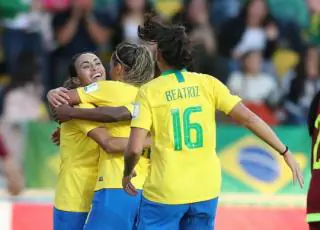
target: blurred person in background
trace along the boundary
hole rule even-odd
[[[194,71],[213,75],[224,81],[224,77],[228,75],[228,64],[218,57],[216,39],[215,32],[212,25],[210,21],[210,17],[208,9],[210,8],[209,2],[205,0],[184,0],[184,6],[182,11],[175,15],[173,19],[172,19],[174,23],[183,24],[186,28],[186,30],[190,37],[191,42],[194,44],[194,61],[192,70]]]
[[[55,40],[57,44],[57,48],[52,55],[52,76],[53,77],[52,87],[58,87],[63,83],[67,74],[67,68],[69,61],[76,53],[89,51],[94,52],[98,51],[101,46],[108,42],[110,34],[109,26],[111,23],[106,13],[102,11],[101,12],[94,9],[94,0],[72,0],[68,8],[60,12],[54,13],[52,21],[52,26]]]
[[[20,194],[23,189],[24,185],[23,177],[21,169],[18,168],[14,159],[12,155],[8,153],[7,147],[6,146],[3,140],[2,136],[0,136],[0,159],[3,163],[3,172],[5,177],[7,181],[7,188],[10,194],[12,195],[16,195]]]
[[[284,107],[286,111],[287,115],[287,123],[292,124],[305,124],[307,120],[308,109],[311,103],[312,99],[320,89],[319,62],[319,54],[317,48],[312,46],[308,48],[304,55],[301,55],[300,61],[296,68],[295,72],[295,76],[289,84],[289,91],[284,103]]]
[[[14,70],[18,56],[22,51],[26,51],[31,52],[37,57],[41,60],[41,56],[43,55],[43,51],[41,29],[42,25],[41,14],[42,5],[41,7],[41,0],[0,0],[0,17],[3,27],[2,41],[4,56],[4,60],[7,67],[7,72],[11,75]]]
[[[6,90],[4,101],[3,116],[3,120],[9,123],[14,124],[32,120],[47,120],[48,116],[46,108],[42,100],[41,101],[41,96],[43,93],[43,88],[40,82],[40,78],[39,65],[35,56],[31,53],[27,52],[22,52],[18,57],[17,62],[17,66],[14,70],[12,74],[12,82]]]
[[[246,105],[268,123],[274,125],[276,121],[274,120],[273,115],[271,111],[266,105],[271,105],[275,106],[278,102],[280,98],[279,88],[273,76],[266,73],[262,72],[262,67],[263,57],[261,51],[254,50],[244,53],[240,59],[242,68],[241,71],[237,71],[232,73],[228,80],[227,84],[231,91],[241,97]]]
[[[114,32],[112,38],[112,46],[114,50],[117,45],[123,41],[129,42],[135,44],[139,44],[140,40],[137,34],[137,30],[139,25],[143,22],[143,16],[144,12],[151,11],[152,7],[148,0],[122,0],[121,3],[119,13],[114,28]]]
[[[31,53],[26,52],[19,55],[17,61],[17,65],[14,69],[12,75],[12,82],[5,90],[4,104],[1,129],[5,134],[3,137],[9,151],[17,160],[20,165],[23,158],[25,132],[25,123],[31,121],[44,121],[48,120],[48,115],[46,107],[41,98],[43,89],[42,85],[39,82],[40,75],[39,74],[39,66],[35,56]],[[12,140],[14,140],[14,144],[12,144]]]
[[[277,47],[277,40],[279,36],[279,29],[275,20],[271,15],[268,8],[266,0],[248,0],[243,6],[238,16],[227,21],[221,25],[221,30],[219,36],[219,46],[221,55],[237,60],[245,53],[250,50],[258,50],[262,51],[265,62],[267,64]],[[239,69],[238,62],[233,63],[233,68]],[[270,72],[274,71],[266,64],[266,69]]]
[[[217,26],[221,25],[223,23],[227,20],[229,19],[237,16],[239,12],[242,0],[213,0],[213,4],[211,4],[210,10],[212,17],[212,23]]]

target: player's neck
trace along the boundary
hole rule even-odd
[[[162,66],[162,68],[159,68],[161,72],[161,74],[166,72],[174,70],[178,70],[178,69],[173,67],[167,66]]]

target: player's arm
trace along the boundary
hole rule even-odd
[[[134,169],[138,162],[142,153],[143,148],[143,144],[147,137],[152,125],[152,120],[151,107],[147,98],[143,90],[144,89],[140,89],[136,99],[136,106],[135,110],[133,114],[133,119],[131,125],[131,131],[127,148],[124,154],[124,158],[125,164],[124,173],[122,183],[123,187],[125,191],[132,195],[136,195],[137,191],[131,182],[131,178],[136,175]]]
[[[283,156],[285,161],[292,171],[294,184],[297,180],[302,188],[303,187],[304,181],[300,168],[298,164],[286,145],[280,140],[272,129],[258,116],[251,111],[244,105],[242,103],[238,103],[232,110],[229,115],[235,120],[253,132],[253,133]]]
[[[271,128],[261,119],[255,114],[246,107],[241,101],[239,97],[230,94],[229,90],[220,82],[216,81],[215,84],[215,100],[216,108],[228,115],[241,124],[253,132],[258,137],[269,145],[278,152],[284,156],[284,159],[291,170],[293,175],[293,181],[299,180],[298,181],[301,187],[303,187],[303,178],[298,164],[288,149],[286,145],[284,145]]]
[[[99,144],[99,146],[103,148],[107,153],[115,153],[124,152],[128,144],[128,138],[114,137],[113,137],[109,134],[107,129],[102,127],[98,127],[90,131],[87,135]],[[143,148],[147,148],[150,147],[151,143],[151,139],[149,136],[143,144]]]
[[[54,108],[64,104],[75,105],[82,103],[87,103],[95,104],[95,103],[106,99],[110,95],[112,96],[115,89],[114,88],[110,81],[102,81],[98,82],[95,82],[85,87],[82,87],[75,89],[68,90],[62,87],[48,91],[47,97],[49,104]]]
[[[55,108],[64,104],[76,105],[77,104],[81,103],[81,101],[78,93],[76,89],[70,90],[65,89],[67,88],[60,87],[55,89],[50,90],[47,94],[47,98],[50,106],[53,108]]]
[[[99,107],[90,109],[74,108],[67,105],[63,105],[58,107],[54,109],[54,115],[56,119],[62,122],[67,121],[73,119],[87,120],[101,122],[113,122],[129,120],[132,118],[130,109],[128,109],[128,106],[112,107]]]

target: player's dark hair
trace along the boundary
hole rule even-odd
[[[114,64],[119,64],[123,66],[125,71],[123,78],[123,81],[129,84],[135,85],[136,86],[140,86],[145,83],[153,79],[154,75],[154,63],[151,51],[145,46],[132,44],[127,42],[123,42],[118,45],[112,56],[112,60]]]
[[[68,66],[68,74],[69,76],[63,84],[63,87],[68,89],[70,89],[68,90],[77,88],[81,86],[79,81],[77,80],[78,78],[78,76],[75,64],[77,60],[80,56],[84,54],[90,53],[92,52],[81,52],[83,53],[78,53],[76,54],[72,57],[70,62]]]
[[[147,42],[152,42],[157,43],[157,47],[166,63],[168,65],[177,69],[182,69],[190,66],[192,61],[192,53],[189,39],[185,31],[185,27],[180,25],[167,25],[162,22],[154,13],[147,13],[144,17],[144,22],[143,26],[138,26],[138,36],[143,40]]]
[[[95,54],[91,52],[81,52],[83,53],[78,53],[76,54],[72,57],[70,62],[68,66],[68,71],[69,77],[74,78],[78,77],[78,74],[77,73],[75,64],[77,60],[81,55],[86,54]]]
[[[320,111],[320,90],[315,96],[312,101],[309,109],[308,116],[308,127],[309,135],[312,136],[315,128],[315,122]]]

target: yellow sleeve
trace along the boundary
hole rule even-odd
[[[144,129],[150,131],[152,124],[152,117],[151,108],[148,100],[143,89],[140,89],[136,98],[132,115],[132,118],[131,127],[143,128]]]
[[[218,80],[214,78],[212,78],[213,86],[213,91],[215,107],[216,109],[221,111],[228,115],[232,110],[241,100],[241,98],[235,95],[232,95],[227,87],[222,83]]]
[[[77,91],[81,101],[81,103],[95,103],[103,101],[106,101],[109,96],[112,97],[114,89],[113,84],[108,81],[100,81],[91,84],[85,87],[77,88]]]
[[[86,135],[92,130],[99,127],[104,127],[104,123],[97,122],[84,120],[74,120],[76,121],[75,123],[80,130]],[[84,108],[86,109],[95,108],[95,106],[91,104],[82,104],[78,105],[78,108]]]

